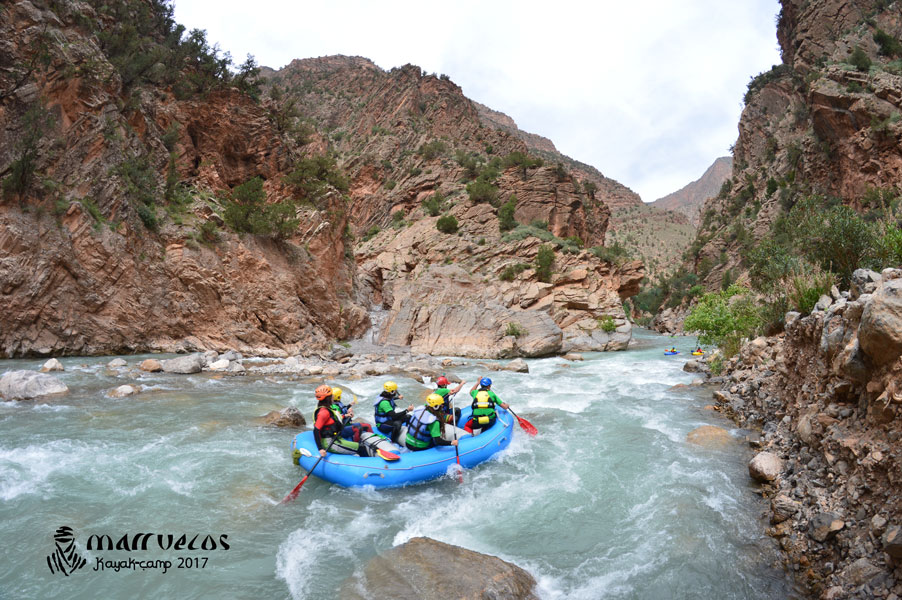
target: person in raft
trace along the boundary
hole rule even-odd
[[[414,410],[413,404],[404,409],[399,409],[396,402],[404,397],[398,393],[397,383],[389,380],[383,384],[383,392],[379,395],[374,403],[376,425],[379,432],[387,436],[391,441],[395,441],[400,429],[407,421],[409,412]]]
[[[321,456],[325,457],[328,447],[330,452],[338,454],[354,454],[365,457],[369,455],[364,444],[343,437],[344,424],[341,412],[334,404],[331,387],[327,385],[322,385],[316,388],[315,393],[317,404],[313,417],[313,435]]]
[[[452,419],[451,407],[452,407],[451,401],[452,397],[458,393],[462,388],[465,382],[461,381],[457,387],[451,389],[449,380],[443,375],[436,380],[437,389],[433,392],[443,397],[444,401],[442,409],[446,422],[458,423],[460,419],[460,408],[454,408],[454,414]]]
[[[445,400],[438,394],[433,393],[428,396],[425,405],[415,409],[409,418],[408,427],[405,443],[407,448],[412,451],[420,451],[436,446],[458,446],[457,439],[449,441],[442,438],[443,417],[442,408]]]
[[[356,442],[360,442],[360,436],[361,432],[365,432],[372,433],[372,427],[369,423],[351,422],[342,429],[342,437]],[[346,418],[350,420],[354,418],[353,406],[343,404],[341,400],[342,390],[340,387],[332,387],[333,407],[338,409],[341,414],[343,419]]]
[[[474,436],[478,434],[494,425],[496,418],[495,406],[498,405],[505,409],[508,409],[508,404],[502,402],[491,388],[492,384],[491,378],[483,377],[470,389],[470,394],[473,399],[471,406],[473,410],[472,417],[465,428],[467,431],[471,431]]]

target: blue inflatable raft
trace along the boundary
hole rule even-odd
[[[415,452],[405,450],[399,453],[400,460],[388,462],[380,458],[328,453],[312,474],[322,479],[345,487],[370,485],[378,488],[397,487],[418,483],[441,477],[447,473],[449,468],[456,464],[454,446],[440,446]],[[458,440],[461,467],[471,468],[490,459],[511,443],[515,418],[507,411],[497,406],[497,419],[492,428],[476,436],[465,436]],[[308,471],[312,468],[319,456],[312,431],[306,431],[297,435],[292,442],[291,450],[300,449],[299,465]],[[469,407],[463,407],[461,413],[461,422],[465,424],[473,410]]]
[[[666,356],[675,355],[680,354],[680,351],[670,352],[665,351],[664,354]]]

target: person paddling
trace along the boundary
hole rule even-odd
[[[327,385],[321,385],[314,391],[317,402],[313,417],[313,434],[320,455],[324,457],[327,451],[338,454],[354,454],[365,457],[370,455],[364,445],[342,436],[345,426],[341,412],[334,404],[331,387]]]
[[[409,418],[408,430],[405,442],[408,449],[414,451],[424,450],[436,446],[458,446],[458,439],[448,441],[442,437],[443,419],[442,407],[445,400],[438,394],[433,393],[428,396],[425,405],[415,409]]]
[[[349,439],[355,442],[359,442],[361,432],[365,432],[372,433],[372,426],[368,423],[352,422],[342,428],[342,437]],[[338,409],[344,419],[352,420],[354,417],[353,405],[344,405],[341,400],[342,393],[342,389],[338,387],[332,387],[333,407]]]
[[[454,413],[452,417],[452,399],[462,388],[465,382],[461,381],[455,388],[451,389],[449,380],[443,375],[436,380],[437,389],[433,392],[443,397],[444,403],[442,409],[446,422],[457,423],[460,419],[460,408],[454,408]]]
[[[481,431],[489,429],[496,422],[496,414],[495,407],[497,405],[505,409],[509,408],[508,404],[502,402],[491,388],[492,382],[490,378],[486,377],[482,377],[470,390],[470,394],[473,399],[472,405],[473,415],[465,428],[469,431],[472,431],[473,435],[478,435]]]
[[[376,425],[379,432],[387,436],[390,440],[395,441],[402,427],[407,421],[409,412],[415,410],[412,404],[405,409],[398,409],[397,400],[403,399],[403,395],[399,394],[397,383],[393,381],[386,381],[383,386],[383,391],[374,403]]]

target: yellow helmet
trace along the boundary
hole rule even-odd
[[[489,393],[486,391],[479,391],[476,396],[476,400],[479,402],[488,402],[490,399]]]
[[[444,404],[444,400],[442,396],[438,394],[433,393],[428,396],[426,400],[427,405],[432,408],[438,408]]]
[[[334,400],[340,400],[342,393],[342,389],[338,387],[333,387],[332,390],[332,395]]]
[[[391,393],[397,391],[398,387],[396,382],[392,381],[388,381],[384,383],[383,387],[385,391]]]

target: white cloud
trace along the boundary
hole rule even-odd
[[[642,3],[561,1],[553,3],[466,0],[444,4],[407,1],[368,1],[296,2],[223,0],[214,5],[202,0],[175,0],[176,19],[188,27],[207,29],[210,42],[217,42],[239,62],[250,52],[261,64],[278,68],[297,58],[338,54],[366,56],[386,69],[412,62],[428,72],[447,73],[471,98],[511,116],[521,128],[550,138],[564,154],[592,165],[651,201],[683,186],[696,178],[735,141],[743,93],[750,77],[780,62],[773,19],[779,10],[778,0],[731,2],[720,0],[648,0]]]

